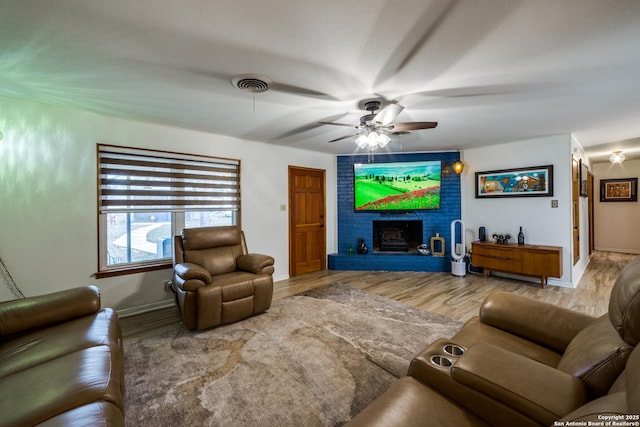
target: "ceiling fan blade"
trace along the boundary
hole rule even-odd
[[[392,124],[394,132],[403,131],[412,131],[417,130],[435,128],[439,122],[403,122],[401,123],[396,123]]]
[[[330,143],[336,142],[338,141],[352,137],[354,135],[347,135],[345,136],[328,141]]]
[[[373,122],[378,123],[385,125],[389,124],[403,111],[404,107],[398,104],[389,104],[378,113],[374,116]]]
[[[330,100],[335,101],[339,101],[340,99],[326,93],[310,89],[292,85],[285,84],[277,82],[273,82],[272,86],[274,90],[276,90],[290,94],[303,96],[320,99]]]
[[[290,130],[284,133],[273,138],[272,141],[289,138],[290,137],[309,131],[320,127],[322,124],[317,122],[313,122]],[[338,120],[342,118],[348,114],[346,113],[341,113],[343,114],[333,115],[325,118],[325,120]]]
[[[353,124],[338,123],[334,122],[319,121],[318,123],[321,124],[334,125],[339,126],[343,126],[356,128],[357,126]]]

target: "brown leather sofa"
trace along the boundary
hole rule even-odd
[[[121,329],[115,312],[108,308],[100,309],[100,294],[97,287],[88,286],[12,301],[0,303],[0,426],[30,426],[35,425],[58,426],[124,426],[124,364]]]
[[[351,421],[348,426],[542,426],[563,425],[572,420],[589,422],[616,421],[640,422],[640,351],[635,347],[640,340],[640,256],[626,266],[617,279],[611,294],[608,314],[597,318],[512,294],[499,293],[489,296],[480,309],[480,315],[468,321],[452,339],[440,339],[428,346],[411,361],[407,377],[399,379],[391,388]],[[602,418],[622,413],[622,418]]]
[[[222,324],[231,323],[268,310],[271,304],[273,292],[274,259],[266,255],[248,253],[244,234],[238,226],[225,226],[184,229],[181,235],[174,237],[174,285],[177,301],[185,326],[189,329],[201,330]]]

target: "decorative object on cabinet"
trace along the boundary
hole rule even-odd
[[[600,202],[637,202],[637,189],[638,177],[634,178],[606,179],[600,180]]]
[[[492,236],[496,244],[508,244],[512,236],[508,233],[504,234],[500,234],[494,233]]]
[[[587,197],[588,195],[588,178],[589,170],[586,164],[580,158],[580,196],[583,197]]]
[[[553,196],[553,165],[547,165],[545,166],[540,166],[479,172],[475,174],[476,179],[475,198],[482,198]]]
[[[438,234],[440,233],[436,233],[436,236],[430,238],[430,246],[431,254],[434,256],[444,256],[445,252],[445,239]]]
[[[363,238],[358,239],[360,240],[357,250],[358,254],[367,254],[368,252],[368,247],[366,246],[365,239]]]
[[[562,247],[536,245],[498,244],[487,242],[472,242],[472,264],[477,267],[483,267],[485,276],[490,275],[492,270],[519,275],[539,277],[542,289],[548,282],[548,277],[562,278]]]
[[[478,240],[481,241],[486,241],[486,227],[482,226],[479,228]]]
[[[421,244],[417,246],[417,250],[420,255],[429,255],[430,253],[430,251],[426,244]]]

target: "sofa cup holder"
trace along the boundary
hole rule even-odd
[[[464,348],[456,344],[447,344],[443,346],[443,350],[447,355],[454,356],[460,356],[464,354],[465,350]]]
[[[450,359],[444,356],[440,355],[434,355],[430,357],[430,362],[435,366],[447,368],[452,366],[454,362]]]

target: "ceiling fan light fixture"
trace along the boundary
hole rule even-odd
[[[357,133],[350,135],[346,135],[327,142],[331,143],[355,136],[354,142],[359,148],[373,151],[379,148],[384,148],[392,141],[388,134],[396,135],[400,135],[400,148],[402,151],[402,136],[408,134],[412,131],[424,129],[430,129],[437,126],[438,122],[405,122],[395,123],[393,122],[399,114],[403,111],[404,107],[395,103],[389,103],[380,112],[381,100],[377,99],[360,101],[359,107],[364,109],[370,113],[360,117],[359,123],[354,126],[346,123],[320,121],[319,124],[353,127],[357,129]]]
[[[621,164],[625,159],[625,157],[622,151],[615,151],[610,157],[610,162],[613,164]]]
[[[355,141],[355,142],[359,148],[363,149],[367,147],[368,143],[368,139],[366,135],[362,134],[357,137]]]
[[[362,149],[367,148],[371,151],[375,150],[379,148],[383,148],[387,146],[391,140],[389,136],[382,132],[372,131],[367,132],[369,133],[362,133],[356,138],[355,142],[358,147]]]
[[[375,132],[370,132],[367,137],[369,147],[373,148],[377,146],[378,140],[378,134]]]
[[[381,149],[387,146],[391,139],[390,139],[388,135],[382,133],[378,135],[377,142]]]

